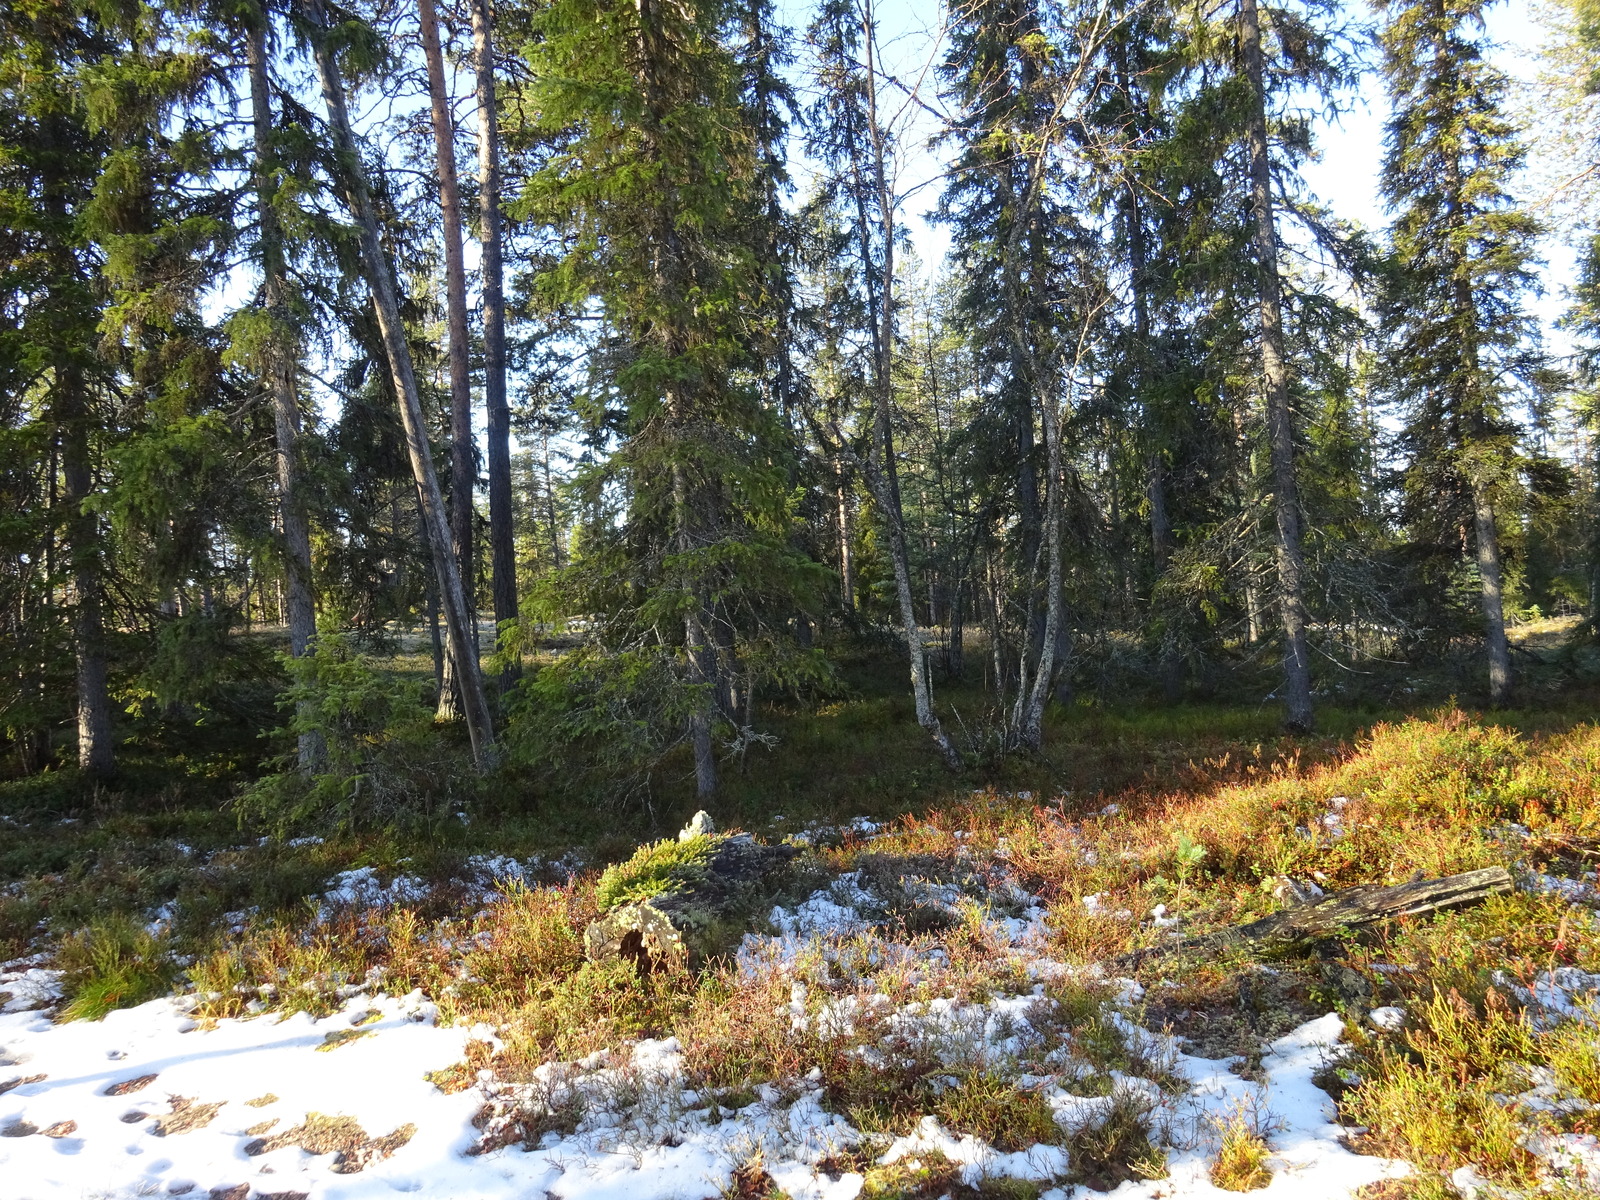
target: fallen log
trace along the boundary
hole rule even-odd
[[[1401,917],[1416,917],[1474,904],[1514,889],[1514,879],[1504,867],[1491,867],[1435,879],[1419,879],[1393,886],[1366,885],[1336,892],[1312,902],[1291,906],[1249,923],[1123,955],[1119,961],[1135,963],[1152,957],[1238,949],[1264,956],[1281,955],[1345,932]]]

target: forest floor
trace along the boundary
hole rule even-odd
[[[0,1153],[0,1193],[9,1198],[176,1196],[328,1200],[392,1195],[577,1200],[928,1200],[1200,1197],[1245,1190],[1296,1197],[1584,1196],[1600,1190],[1600,892],[1600,725],[1576,702],[1489,717],[1448,707],[1414,718],[1328,708],[1319,738],[1276,738],[1271,710],[1220,706],[1057,714],[1045,756],[1000,759],[967,780],[932,768],[897,697],[861,690],[806,719],[774,711],[786,739],[769,759],[729,773],[717,821],[800,851],[750,918],[705,931],[689,969],[587,963],[581,938],[619,876],[672,849],[691,800],[663,794],[654,813],[505,811],[425,837],[260,838],[219,803],[229,772],[208,758],[178,785],[76,797],[27,781],[0,790]],[[1166,952],[1185,938],[1250,920],[1312,893],[1494,866],[1511,869],[1518,888],[1481,905],[1264,960],[1248,951]]]

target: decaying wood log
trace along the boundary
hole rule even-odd
[[[680,840],[711,839],[715,850],[703,864],[687,871],[666,890],[643,899],[618,905],[589,924],[584,937],[586,957],[597,963],[620,960],[632,961],[642,972],[687,965],[693,956],[714,948],[720,934],[732,928],[747,929],[759,910],[763,912],[786,878],[785,868],[799,853],[798,846],[758,844],[750,834],[716,835],[706,814],[698,813],[693,823],[680,834]]]
[[[1492,867],[1434,879],[1421,879],[1394,886],[1367,885],[1333,893],[1313,902],[1289,907],[1249,923],[1125,955],[1125,962],[1153,957],[1236,948],[1264,955],[1281,954],[1358,928],[1401,917],[1414,917],[1470,905],[1513,890],[1514,880],[1504,867]]]

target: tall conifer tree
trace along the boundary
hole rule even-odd
[[[719,716],[737,722],[727,703],[734,650],[724,638],[751,583],[774,584],[789,567],[784,475],[777,464],[778,428],[746,372],[764,341],[759,318],[772,310],[763,249],[771,240],[762,227],[765,146],[742,95],[748,79],[731,44],[749,10],[717,0],[557,0],[537,15],[539,38],[528,50],[535,69],[534,102],[543,131],[559,149],[524,191],[530,212],[562,233],[572,250],[542,281],[550,297],[577,307],[598,300],[612,343],[596,374],[598,437],[617,440],[614,454],[588,482],[596,490],[623,484],[627,510],[620,529],[595,533],[588,569],[600,564],[613,606],[624,592],[618,623],[654,631],[651,641],[678,648],[680,677],[694,692],[688,722],[698,794],[708,796],[718,785],[713,735]]]
[[[1396,218],[1391,231],[1393,266],[1384,312],[1384,384],[1405,413],[1405,510],[1417,537],[1475,560],[1486,642],[1490,701],[1503,704],[1510,696],[1512,677],[1504,607],[1503,522],[1517,491],[1519,425],[1507,415],[1515,381],[1531,382],[1538,363],[1523,299],[1530,286],[1537,222],[1517,205],[1506,189],[1525,152],[1504,110],[1507,79],[1486,60],[1485,0],[1427,0],[1406,4],[1391,1],[1383,6],[1384,72],[1394,109],[1387,130],[1382,188]]]

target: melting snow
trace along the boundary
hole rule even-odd
[[[60,996],[55,974],[33,959],[0,971],[0,990],[12,994],[0,1016],[0,1133],[0,1177],[7,1200],[227,1195],[233,1200],[302,1195],[311,1200],[372,1200],[397,1192],[441,1200],[702,1200],[727,1188],[734,1169],[758,1151],[773,1182],[796,1200],[857,1200],[864,1177],[822,1170],[828,1158],[862,1143],[862,1134],[821,1106],[821,1074],[757,1089],[758,1101],[735,1111],[686,1087],[682,1047],[672,1038],[606,1050],[579,1062],[546,1064],[526,1083],[505,1083],[481,1071],[478,1086],[447,1096],[424,1076],[462,1061],[468,1040],[497,1040],[487,1027],[439,1027],[434,1006],[421,995],[379,995],[375,976],[332,1016],[223,1020],[206,1029],[188,1015],[189,1001],[157,1001],[94,1021],[54,1025],[46,1008]],[[1115,1007],[1107,1017],[1135,1053],[1188,1085],[1174,1093],[1136,1075],[1113,1072],[1113,1089],[1145,1106],[1168,1154],[1169,1179],[1122,1185],[1118,1200],[1221,1196],[1208,1180],[1220,1120],[1247,1109],[1271,1132],[1273,1181],[1266,1196],[1343,1200],[1368,1183],[1406,1173],[1406,1164],[1350,1153],[1328,1096],[1310,1081],[1337,1054],[1342,1022],[1331,1013],[1272,1043],[1259,1083],[1239,1078],[1225,1061],[1187,1057],[1172,1038],[1141,1028]],[[955,1068],[1028,1069],[1018,1083],[1038,1090],[1067,1132],[1103,1120],[1115,1096],[1083,1097],[1072,1089],[1089,1067],[1065,1045],[1048,1052],[1036,1024],[1044,991],[965,1002],[943,997],[894,1009],[886,996],[844,995],[814,1010],[794,964],[807,952],[846,969],[848,956],[915,957],[913,947],[862,937],[881,903],[852,872],[798,905],[772,910],[773,936],[748,934],[739,954],[744,972],[790,972],[789,1020],[825,1036],[850,1034],[868,1016],[887,1036],[857,1052],[885,1059],[913,1047]],[[1047,1200],[1084,1200],[1086,1188],[1054,1186],[1071,1168],[1068,1149],[1042,1144],[1007,1154],[929,1119],[877,1152],[881,1164],[940,1150],[970,1182],[1000,1175],[1045,1184]],[[1045,907],[1023,890],[1001,883],[991,893],[1014,917],[981,908],[957,886],[905,880],[914,899],[983,922],[995,945],[1040,981],[1075,973],[1045,954]],[[368,1137],[397,1143],[344,1174],[334,1155],[266,1142],[316,1113],[352,1118]],[[340,904],[381,908],[422,898],[428,885],[406,874],[383,884],[371,867],[339,874],[320,898],[324,915]],[[533,1150],[518,1144],[470,1155],[508,1116],[570,1103],[579,1115],[566,1134],[547,1132]],[[217,1108],[208,1123],[158,1137],[157,1119],[174,1111],[174,1099]],[[463,872],[471,887],[524,878],[516,860],[480,857]],[[1117,980],[1115,1005],[1137,1005],[1140,985]],[[1595,1148],[1576,1142],[1549,1149],[1577,1162]],[[113,1095],[108,1090],[148,1076],[148,1084]],[[877,830],[864,820],[845,827],[866,837]],[[942,964],[937,951],[921,952],[930,969]]]

